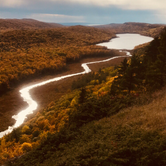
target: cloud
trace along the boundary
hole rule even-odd
[[[137,1],[129,0],[101,0],[103,1],[99,0],[69,0],[69,1],[77,3],[76,2],[87,4],[89,5],[92,4],[98,6],[105,7],[109,7],[114,6],[122,9],[131,10],[153,10],[155,11],[166,10],[166,1],[164,0],[141,0]]]
[[[64,6],[69,4],[78,5],[92,6],[105,7],[117,7],[122,9],[131,10],[147,10],[162,11],[166,10],[166,1],[164,0],[141,0],[137,1],[129,0],[32,0],[34,1],[28,0],[0,0],[1,7],[12,7],[27,6],[31,6],[31,7],[35,4],[37,8],[38,4],[39,6],[43,4],[43,8],[47,3],[47,6],[51,5],[60,5],[58,4],[64,5]],[[50,6],[51,7],[53,6]]]
[[[166,22],[166,0],[140,0],[136,1],[130,0],[0,0],[0,12],[7,12],[5,11],[11,12],[11,16],[19,18],[22,17],[29,17],[43,21],[52,22],[60,22],[58,23],[67,22],[85,22],[85,20],[89,22],[97,23],[102,22],[119,22],[134,21],[132,20],[138,21],[142,20],[152,22],[157,22],[161,19],[161,22]],[[32,13],[44,13],[42,14],[30,14]],[[138,16],[136,15],[137,11],[139,14]],[[141,16],[139,16],[140,14],[141,12]]]
[[[139,10],[153,10],[166,9],[166,1],[164,0],[141,0],[137,1],[129,0],[35,0],[31,1],[25,0],[0,0],[1,7],[2,6],[11,7],[25,5],[31,5],[35,3],[43,4],[50,3],[59,4],[63,4],[63,5],[71,3],[75,4],[90,5],[94,6],[93,5],[97,6],[106,7],[114,6],[119,7],[124,9]]]
[[[116,6],[122,8],[134,10],[151,10],[166,9],[166,1],[164,0],[141,0],[137,1],[129,0],[41,0],[44,1],[56,3],[58,2],[65,3],[74,3],[88,5],[92,5],[104,7]]]
[[[155,13],[155,17],[157,18],[159,24],[160,23],[166,23],[166,11],[160,11]]]
[[[85,18],[82,16],[73,16],[69,15],[53,14],[33,14],[29,16],[27,17],[30,18],[28,17],[42,21],[49,22],[65,23],[69,23],[74,22],[72,23],[77,22],[83,23],[85,22]]]
[[[88,6],[92,6],[100,8],[103,10],[108,9],[118,8],[118,9],[134,11],[138,10],[139,11],[146,11],[153,12],[153,15],[160,20],[162,21],[160,22],[165,22],[166,18],[166,0],[140,0],[136,1],[130,0],[61,0],[61,2],[63,2],[77,4]],[[58,0],[46,0],[48,1],[55,2],[53,3],[60,2],[59,0]]]
[[[0,0],[1,7],[19,7],[26,4],[26,1],[24,0]]]

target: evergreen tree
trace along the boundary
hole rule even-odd
[[[127,58],[126,58],[121,62],[121,66],[120,64],[118,71],[119,75],[124,75],[129,65],[127,62]]]
[[[87,93],[85,88],[81,88],[81,90],[79,98],[79,103],[83,103],[85,101]]]
[[[157,67],[159,71],[160,85],[163,86],[165,82],[166,65],[166,27],[162,32],[160,38],[159,54],[157,56],[156,67]]]
[[[115,78],[115,79],[112,84],[111,89],[111,94],[114,95],[120,91],[121,91],[122,88],[121,87],[123,76],[124,76],[126,72],[128,67],[127,58],[125,58],[121,63],[119,67],[118,68],[118,78]]]
[[[159,37],[155,37],[153,41],[151,41],[151,42],[147,48],[145,52],[145,56],[143,57],[143,61],[146,66],[151,63],[155,62],[157,60],[157,56],[159,52],[158,48],[160,45],[160,41]]]
[[[115,79],[112,85],[111,89],[111,93],[114,94],[118,92],[120,92],[120,94],[123,90],[127,90],[130,95],[132,89],[133,90],[140,84],[139,73],[140,61],[139,57],[134,54],[131,59],[130,64],[127,63],[127,59],[125,58],[122,62],[118,70],[118,78]]]
[[[159,38],[155,38],[153,42],[150,45],[148,49],[150,51],[147,51],[144,59],[144,63],[146,66],[146,85],[148,90],[152,90],[161,88],[165,84],[166,80],[166,75],[165,77],[166,69],[166,47],[165,49],[166,43],[166,29],[164,29],[161,34]]]
[[[124,76],[125,84],[122,86],[126,86],[124,88],[126,87],[128,91],[129,95],[131,91],[131,90],[135,90],[139,85],[141,81],[139,78],[139,73],[142,72],[138,69],[140,69],[140,61],[139,57],[134,54],[131,59],[131,62],[127,69],[125,74]]]

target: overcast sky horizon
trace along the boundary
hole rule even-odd
[[[166,24],[166,0],[141,0],[137,1],[129,0],[32,0],[34,1],[26,0],[0,0],[0,18],[11,18],[9,19],[18,18],[16,19],[28,18],[35,19],[41,21],[48,22],[61,23],[59,24],[70,23],[83,25],[86,24],[95,24],[99,25],[102,24],[119,23],[130,22],[142,22],[151,23]]]

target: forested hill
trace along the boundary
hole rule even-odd
[[[50,74],[56,71],[61,70],[66,66],[66,62],[77,60],[84,56],[89,56],[102,55],[106,54],[109,55],[110,51],[103,47],[98,47],[94,45],[100,42],[107,41],[116,35],[110,30],[101,30],[91,27],[75,26],[73,27],[63,28],[28,30],[16,30],[10,31],[0,34],[0,72],[0,96],[7,91],[14,85],[19,83],[23,80],[36,77],[40,75]]]
[[[110,165],[125,166],[141,166],[139,165],[149,166],[153,165],[157,166],[166,165],[165,151],[166,147],[166,126],[165,119],[166,115],[165,111],[166,105],[166,78],[165,74],[166,70],[166,29],[164,29],[159,36],[154,39],[149,45],[135,50],[131,59],[125,59],[119,67],[111,67],[99,70],[98,72],[88,74],[73,82],[72,90],[57,101],[53,100],[47,107],[36,114],[33,118],[29,118],[25,124],[15,130],[10,134],[1,139],[0,154],[0,158],[1,164],[8,159],[8,165],[19,166],[60,166],[64,165],[68,166],[75,165],[89,166],[93,165],[98,166]]]
[[[63,25],[54,23],[47,23],[39,21],[32,19],[0,19],[0,31],[12,30],[17,29],[37,29],[42,28],[40,29],[47,28],[52,28],[59,27],[63,27]]]

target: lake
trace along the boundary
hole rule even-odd
[[[139,34],[135,34],[127,33],[125,34],[116,34],[117,38],[114,38],[112,39],[108,42],[106,42],[98,44],[96,45],[103,46],[104,46],[108,48],[109,49],[113,49],[126,50],[130,50],[134,49],[134,47],[139,45],[142,44],[147,43],[153,40],[153,38],[151,37],[144,36]]]

